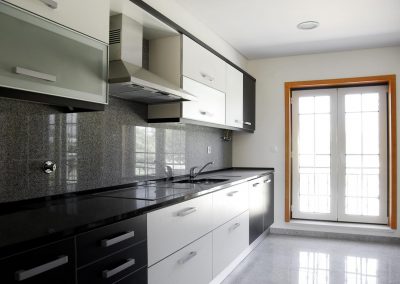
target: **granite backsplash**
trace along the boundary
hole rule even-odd
[[[111,97],[110,102],[105,111],[68,113],[57,107],[8,99],[0,99],[0,203],[93,189],[130,183],[145,180],[165,177],[165,166],[172,166],[175,175],[187,174],[190,167],[204,164],[209,161],[214,161],[213,170],[232,167],[232,143],[222,141],[223,130],[200,126],[172,123],[146,124],[147,106]],[[53,174],[44,174],[41,168],[46,160],[56,161],[57,169]],[[213,152],[207,155],[207,146],[211,146]]]

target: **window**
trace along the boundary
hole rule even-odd
[[[292,213],[294,218],[343,221],[387,224],[387,91],[387,86],[369,86],[333,89],[302,90],[292,91],[292,110],[293,138],[292,142],[293,184],[292,194],[293,204]]]

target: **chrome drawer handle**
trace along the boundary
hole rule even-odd
[[[255,183],[254,182],[253,187],[257,187],[259,184],[260,183]]]
[[[190,252],[189,254],[182,258],[178,260],[179,265],[180,264],[184,264],[185,263],[197,255],[197,252],[195,251]]]
[[[181,217],[186,216],[193,213],[197,211],[197,208],[195,207],[189,207],[191,208],[187,208],[178,212],[177,215]]]
[[[236,223],[230,227],[229,230],[229,231],[233,231],[234,230],[240,226],[240,223]]]
[[[58,2],[57,2],[53,0],[39,0],[47,6],[53,9],[56,9],[58,6]]]
[[[111,239],[107,239],[101,240],[101,246],[104,247],[108,247],[114,245],[130,238],[133,238],[135,235],[135,231],[131,231]]]
[[[203,72],[200,72],[201,76],[206,79],[210,81],[210,82],[214,81],[214,78],[211,76]]]
[[[264,180],[264,183],[271,183],[271,179],[266,179],[268,180]]]
[[[244,122],[245,125],[250,125],[251,127],[252,123],[250,122]]]
[[[15,73],[21,75],[23,75],[37,79],[39,79],[50,82],[56,82],[56,76],[49,74],[43,73],[17,66],[15,69]]]
[[[232,196],[239,192],[240,191],[233,191],[231,192],[230,192],[226,195],[231,196]]]
[[[111,270],[104,270],[102,273],[103,278],[105,278],[107,279],[121,272],[134,265],[135,265],[135,259],[128,258],[125,263]]]
[[[59,256],[57,259],[39,266],[33,268],[28,270],[20,270],[15,272],[15,280],[20,281],[22,281],[43,273],[63,265],[68,263],[68,256],[62,255],[64,256]]]

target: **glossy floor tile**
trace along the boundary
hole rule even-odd
[[[367,284],[400,283],[400,244],[383,244],[368,242],[362,242],[305,237],[278,235],[269,235],[224,281],[223,284],[244,284],[271,283],[326,284]]]

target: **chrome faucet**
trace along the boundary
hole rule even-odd
[[[190,179],[194,179],[209,165],[211,165],[215,163],[212,161],[207,163],[196,173],[195,171],[198,167],[197,166],[195,167],[190,168],[190,173],[189,177]]]

